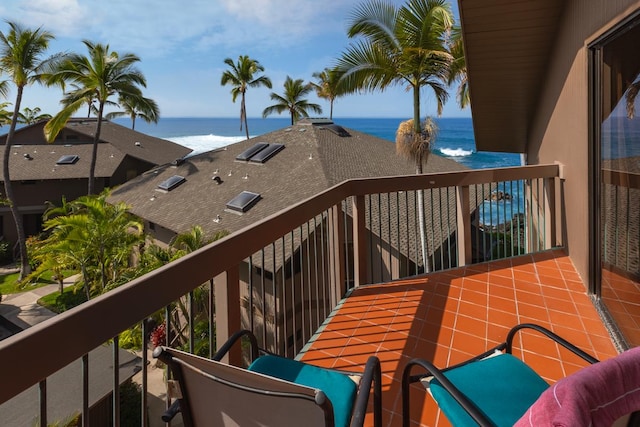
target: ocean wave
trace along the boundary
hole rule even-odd
[[[449,148],[443,148],[438,150],[445,156],[452,157],[464,157],[472,155],[475,152],[472,150],[467,150],[460,148],[453,149]]]
[[[243,140],[246,138],[242,136],[223,136],[210,134],[208,135],[195,135],[164,138],[166,139],[192,149],[194,151],[190,154],[193,155],[209,151],[229,145]]]

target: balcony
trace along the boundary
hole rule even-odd
[[[207,341],[209,353],[238,328],[252,328],[265,348],[280,354],[338,368],[358,366],[371,354],[377,354],[383,362],[385,425],[399,425],[399,381],[403,365],[412,357],[425,357],[442,366],[460,360],[462,356],[481,351],[502,339],[508,327],[527,320],[547,326],[603,359],[617,353],[577,274],[561,248],[561,169],[557,164],[347,181],[101,296],[0,342],[0,364],[5,367],[0,395],[0,417],[15,397],[26,390],[39,398],[33,404],[31,419],[50,423],[59,420],[53,415],[56,399],[62,399],[55,378],[70,369],[78,375],[71,386],[81,395],[76,408],[82,419],[89,420],[97,377],[110,377],[115,403],[118,399],[123,365],[122,351],[116,351],[119,333],[139,324],[143,347],[148,347],[148,316],[161,312],[167,324],[167,341],[194,351],[201,340]],[[551,381],[576,370],[579,363],[555,347],[548,349],[549,359],[525,351],[525,357]],[[141,407],[146,408],[164,393],[150,393],[148,351],[140,352],[138,381],[142,384]],[[447,425],[426,399],[423,404],[413,404],[415,425]],[[89,355],[107,343],[114,344],[110,363],[97,364]],[[143,410],[139,425],[157,425],[157,412]],[[195,318],[204,319],[208,333],[197,335]],[[194,302],[199,288],[207,296],[204,309]],[[116,402],[107,416],[119,419],[120,407]],[[176,304],[185,309],[182,316],[175,315]],[[229,357],[238,363],[242,355],[233,352]]]

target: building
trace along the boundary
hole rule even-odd
[[[11,146],[10,172],[18,207],[23,216],[26,235],[34,235],[41,231],[42,215],[50,202],[59,205],[63,195],[68,201],[87,194],[89,170],[97,118],[70,119],[53,143],[48,144],[44,136],[44,121],[16,130]],[[121,184],[156,166],[172,162],[189,154],[192,150],[175,143],[146,135],[108,121],[103,121],[95,171],[96,182],[95,189],[98,192],[105,188]],[[16,240],[16,231],[10,209],[3,205],[0,209],[0,233],[6,239],[12,242]],[[0,148],[4,151],[5,135],[0,138]]]
[[[496,1],[460,1],[460,14],[463,28],[477,150],[520,152],[526,154],[527,164],[558,163],[562,165],[564,178],[562,188],[565,209],[562,240],[588,291],[606,316],[612,316],[612,327],[619,339],[629,344],[640,345],[640,310],[640,183],[640,120],[635,96],[639,85],[640,59],[632,53],[640,39],[640,3],[636,1],[523,1],[507,3]],[[626,301],[634,305],[628,307],[619,301]]]

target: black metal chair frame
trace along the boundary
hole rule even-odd
[[[408,363],[403,372],[402,383],[402,395],[403,427],[408,427],[410,423],[410,404],[409,393],[411,384],[420,381],[426,377],[432,377],[439,381],[442,386],[481,427],[493,427],[494,425],[480,410],[476,405],[472,402],[444,376],[444,372],[489,357],[497,351],[512,354],[513,342],[517,333],[523,329],[532,329],[544,335],[591,364],[599,362],[598,360],[581,349],[544,327],[534,324],[527,323],[517,325],[510,330],[505,341],[497,346],[464,362],[442,369],[438,368],[430,362],[420,358],[413,359]],[[417,366],[421,367],[427,372],[413,376],[410,371]]]
[[[374,427],[382,427],[381,407],[382,403],[381,378],[381,371],[379,359],[372,355],[367,361],[363,373],[351,372],[340,370],[332,370],[341,374],[361,376],[357,397],[352,412],[350,427],[363,426],[367,410],[371,390],[373,386],[373,401]],[[245,336],[250,340],[251,362],[255,361],[262,353],[280,357],[259,347],[255,336],[250,330],[241,330],[232,335],[222,347],[213,355],[212,360],[220,362],[240,339]],[[183,390],[182,396],[174,401],[161,417],[164,422],[170,422],[177,414],[181,412],[185,427],[193,427],[193,421],[190,411],[189,398]],[[153,356],[169,366],[174,377],[179,383],[183,382],[180,365],[188,365],[184,362],[176,363],[168,352],[161,346],[154,350]],[[327,425],[333,425],[333,409],[329,400],[322,395],[315,400],[323,409],[326,415]],[[223,382],[230,386],[243,389],[252,392],[273,395],[277,393],[231,383],[203,372],[200,373],[216,381]],[[298,395],[283,392],[282,396],[297,397],[308,399],[308,396]]]

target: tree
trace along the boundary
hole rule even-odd
[[[442,113],[443,107],[448,98],[446,87],[453,58],[449,50],[447,38],[453,25],[453,17],[447,0],[410,0],[404,5],[398,8],[393,4],[382,0],[371,0],[355,8],[348,30],[349,37],[362,36],[361,40],[351,45],[338,61],[337,67],[344,74],[342,80],[347,90],[353,92],[363,90],[367,91],[384,90],[393,85],[406,85],[413,95],[413,129],[402,138],[414,138],[413,145],[420,146],[423,138],[420,116],[420,94],[423,87],[431,88],[435,95],[438,115]],[[429,270],[426,246],[424,215],[419,213],[419,226],[423,251],[422,256],[425,269]],[[422,173],[422,163],[426,156],[415,158],[418,173]],[[423,192],[418,190],[417,194],[419,207],[423,210]]]
[[[310,110],[321,115],[322,109],[318,104],[310,103],[303,97],[311,92],[314,88],[309,84],[304,84],[302,79],[293,80],[290,76],[287,76],[284,85],[284,91],[283,96],[272,92],[269,98],[277,103],[264,109],[263,114],[263,119],[271,114],[276,113],[280,114],[286,111],[290,113],[292,125],[302,117],[309,117],[307,110]]]
[[[107,121],[117,117],[127,116],[131,118],[132,122],[132,129],[135,130],[135,122],[138,117],[142,119],[147,123],[157,123],[159,119],[159,108],[156,102],[152,99],[144,97],[136,97],[132,98],[122,97],[118,100],[118,104],[124,111],[111,112],[106,115]]]
[[[140,61],[139,57],[131,53],[120,54],[110,51],[109,45],[98,44],[85,40],[83,42],[88,50],[88,56],[77,54],[70,55],[48,78],[48,85],[59,84],[64,88],[67,83],[71,84],[74,89],[64,94],[62,101],[63,109],[50,120],[45,127],[45,135],[48,141],[53,141],[72,115],[92,100],[96,100],[98,106],[97,123],[93,143],[93,148],[89,174],[88,191],[89,196],[94,193],[95,172],[97,157],[97,152],[105,106],[111,97],[115,95],[127,99],[139,99],[143,98],[140,86],[146,87],[146,78],[134,65]]]
[[[12,117],[12,112],[7,109],[12,104],[8,102],[3,102],[1,103],[0,104],[0,127],[11,123]]]
[[[238,95],[241,95],[240,120],[240,130],[242,131],[243,122],[247,139],[249,139],[249,135],[247,119],[245,98],[248,87],[257,87],[264,86],[270,89],[272,88],[272,83],[270,79],[263,75],[255,77],[255,73],[263,72],[264,68],[259,62],[245,55],[239,56],[236,64],[231,58],[227,58],[223,61],[232,69],[223,72],[221,79],[221,86],[229,84],[233,86],[231,90],[232,98],[232,103],[236,101]]]
[[[452,56],[452,61],[450,65],[448,80],[448,84],[451,85],[457,82],[458,86],[456,93],[456,99],[460,108],[464,109],[470,105],[470,97],[465,56],[461,29],[458,25],[452,29],[452,36],[450,40],[450,52]]]
[[[312,87],[316,90],[318,97],[328,100],[330,104],[330,119],[332,119],[334,102],[336,98],[342,96],[345,92],[341,83],[341,74],[339,70],[335,68],[331,69],[326,67],[322,72],[316,72],[312,74],[314,78],[319,80],[316,82],[311,82]]]
[[[39,28],[34,30],[25,28],[14,22],[8,22],[9,30],[5,33],[0,33],[0,71],[9,76],[17,90],[13,114],[11,118],[10,128],[6,138],[3,160],[3,176],[5,191],[16,227],[17,237],[21,260],[20,281],[31,271],[27,254],[23,221],[17,206],[10,175],[9,166],[11,147],[19,115],[24,89],[27,85],[42,82],[43,76],[51,70],[62,59],[62,55],[55,55],[44,59],[50,41],[55,37],[51,33]]]
[[[44,230],[49,233],[47,238],[39,244],[43,268],[47,268],[51,265],[57,263],[80,270],[87,299],[93,294],[100,294],[111,288],[121,274],[127,267],[134,247],[144,241],[143,225],[128,212],[128,207],[123,203],[112,205],[107,202],[108,192],[104,191],[99,195],[81,197],[60,208],[53,207],[45,213]]]
[[[436,97],[437,111],[440,116],[444,104],[448,98],[446,84],[452,59],[447,44],[447,36],[453,24],[453,18],[447,0],[409,0],[407,4],[397,9],[394,4],[380,0],[372,0],[357,7],[353,13],[348,30],[348,37],[362,36],[361,40],[350,45],[337,62],[337,68],[344,74],[342,78],[345,89],[350,92],[384,90],[393,85],[405,85],[413,92],[413,122],[415,135],[421,135],[420,94],[423,87],[431,87]]]
[[[33,109],[29,108],[30,107],[25,107],[22,112],[18,112],[18,123],[29,125],[45,120],[49,120],[52,116],[49,114],[40,114],[41,110],[38,106]]]

